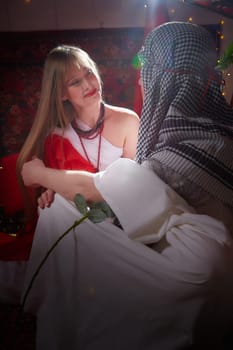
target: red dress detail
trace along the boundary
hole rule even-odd
[[[69,140],[58,135],[54,134],[46,138],[44,150],[45,150],[45,164],[51,168],[71,170],[83,170],[94,173],[96,170],[94,166],[87,160],[81,156],[77,150],[73,147]],[[29,257],[37,219],[37,218],[32,222],[28,223],[23,229],[22,235],[15,237],[9,235],[3,232],[0,232],[0,260],[11,261],[27,261]],[[6,157],[6,161],[2,159],[1,164],[4,169],[0,172],[4,191],[1,192],[0,204],[4,207],[6,214],[12,215],[19,210],[23,210],[23,204],[17,182],[15,172],[16,162],[18,154]]]
[[[45,141],[45,162],[46,166],[57,169],[76,170],[83,170],[94,173],[96,170],[94,166],[87,160],[82,156],[80,154],[73,146],[68,139],[62,137],[62,136],[55,134],[48,136]]]

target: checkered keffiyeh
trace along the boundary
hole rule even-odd
[[[171,169],[198,186],[222,202],[233,207],[233,111],[222,95],[220,89],[220,78],[214,68],[216,64],[216,50],[210,34],[203,27],[189,23],[177,22],[169,22],[158,27],[149,33],[139,54],[143,63],[141,73],[144,90],[144,99],[140,127],[136,159],[140,164],[145,160],[155,159],[165,166]]]

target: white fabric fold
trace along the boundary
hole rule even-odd
[[[105,172],[96,173],[94,180],[96,187],[110,206],[118,218],[126,234],[131,238],[147,244],[159,241],[167,231],[167,228],[173,215],[180,215],[183,213],[194,212],[182,198],[171,188],[162,181],[152,170],[143,167],[134,161],[129,159],[121,158],[108,167]]]
[[[131,349],[146,350],[174,350],[184,348],[192,343],[194,330],[200,323],[196,320],[203,320],[202,311],[204,307],[204,335],[215,342],[223,333],[233,314],[232,295],[233,291],[232,282],[233,269],[231,240],[224,224],[210,217],[193,213],[182,200],[161,181],[152,177],[150,172],[131,161],[122,160],[94,178],[99,190],[122,220],[124,231],[107,221],[95,225],[87,220],[66,236],[56,247],[39,273],[27,298],[25,309],[37,315],[37,350],[64,350],[69,343],[69,350],[91,350],[104,349],[127,350]],[[74,204],[56,194],[53,206],[42,211],[39,218],[28,266],[24,288],[25,292],[36,269],[50,247],[67,228],[76,220],[81,217]],[[161,253],[151,249],[132,238],[145,238],[143,233],[144,228],[147,236],[156,236],[156,230],[161,231],[168,244]],[[154,203],[154,195],[161,193]],[[170,218],[166,221],[165,213],[169,213]],[[130,185],[128,181],[136,183]]]

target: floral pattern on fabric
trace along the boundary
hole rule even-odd
[[[0,95],[1,99],[0,114],[0,126],[1,137],[0,144],[1,156],[19,152],[27,136],[32,124],[35,115],[40,94],[41,82],[43,67],[46,55],[51,49],[60,44],[68,44],[78,46],[87,51],[96,62],[99,68],[102,79],[104,83],[104,100],[108,103],[133,109],[134,99],[134,93],[136,78],[136,71],[132,65],[133,58],[140,48],[142,43],[143,33],[143,28],[105,29],[74,30],[53,31],[6,33],[0,33],[1,42],[0,53]]]

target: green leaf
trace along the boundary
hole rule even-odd
[[[114,214],[112,210],[108,204],[106,203],[108,202],[103,201],[101,202],[97,202],[93,203],[90,205],[90,209],[99,209],[103,211],[106,215],[106,216],[110,218],[114,217]]]
[[[225,55],[229,57],[229,56],[233,57],[232,54],[233,56],[233,42],[231,42],[231,43],[227,48],[225,51]]]
[[[91,210],[90,208],[90,211],[88,215],[89,220],[93,222],[94,223],[99,223],[103,221],[107,218],[106,214],[100,209],[96,208],[92,208]]]
[[[107,203],[108,202],[101,202],[101,208],[103,212],[104,210],[104,212],[107,216],[107,217],[111,218],[115,217],[115,215],[111,208]]]
[[[88,213],[89,209],[87,205],[87,203],[84,197],[80,194],[76,194],[74,198],[74,202],[77,208],[81,214],[86,215]]]
[[[216,68],[220,70],[224,70],[228,68],[232,63],[233,65],[233,42],[231,42],[231,43],[226,49],[223,54],[220,58],[216,67]]]

